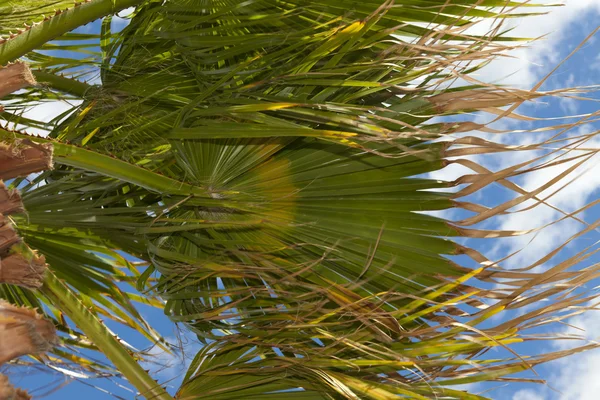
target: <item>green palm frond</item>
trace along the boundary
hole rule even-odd
[[[145,0],[86,0],[79,2],[59,0],[55,1],[36,0],[36,1],[21,0],[17,1],[3,1],[5,8],[5,12],[0,20],[0,32],[5,34],[0,43],[0,65],[13,61],[31,51],[40,48],[50,41],[68,32],[102,17],[139,4]],[[12,32],[16,28],[18,32]]]

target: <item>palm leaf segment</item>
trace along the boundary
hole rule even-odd
[[[479,351],[521,340],[516,325],[502,331],[472,329],[511,303],[510,295],[459,325],[451,315],[469,316],[466,304],[484,306],[478,299],[489,294],[463,285],[466,280],[484,273],[460,268],[445,257],[465,250],[446,238],[463,232],[445,221],[420,213],[454,207],[450,194],[429,191],[451,187],[448,183],[413,177],[444,167],[445,144],[430,141],[472,125],[428,123],[433,115],[507,105],[535,94],[498,91],[476,86],[453,89],[438,97],[440,88],[455,77],[449,66],[489,60],[501,47],[495,43],[497,31],[478,38],[465,36],[464,29],[473,17],[497,17],[490,7],[520,5],[501,1],[453,1],[443,5],[430,1],[382,2],[179,1],[139,6],[129,26],[119,35],[110,35],[105,24],[100,39],[101,86],[85,86],[51,75],[61,64],[45,58],[47,83],[84,100],[82,106],[52,132],[58,169],[35,180],[24,196],[31,223],[22,222],[27,240],[51,257],[59,254],[43,247],[44,230],[90,231],[153,263],[139,278],[140,290],[155,269],[161,276],[154,288],[167,302],[166,311],[174,320],[186,322],[207,344],[191,365],[179,398],[376,398],[445,396],[449,398],[479,398],[462,392],[430,385],[436,379],[448,385],[488,379],[528,368],[542,359],[495,364],[494,360],[472,359]],[[479,65],[459,70],[467,74]],[[540,319],[552,309],[534,315]]]

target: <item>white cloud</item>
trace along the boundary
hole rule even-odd
[[[559,102],[561,109],[568,115],[576,115],[578,112],[578,106],[579,102],[575,99],[567,97],[560,97]],[[564,87],[573,87],[577,84],[576,79],[574,73],[570,73],[568,77],[562,85]]]
[[[600,366],[600,352],[596,350],[569,358],[561,364],[557,377],[553,380],[553,384],[560,393],[555,397],[562,400],[598,400],[600,392],[600,379],[598,379],[598,369]]]
[[[485,82],[499,82],[529,88],[536,84],[539,79],[561,60],[560,46],[564,46],[565,37],[570,31],[569,27],[575,24],[581,24],[583,14],[593,22],[595,15],[600,13],[600,0],[564,0],[565,6],[561,7],[555,7],[529,8],[527,12],[543,12],[547,14],[536,16],[530,16],[525,19],[517,18],[506,19],[503,25],[503,29],[512,29],[509,34],[515,37],[537,38],[544,35],[545,37],[525,47],[521,47],[510,52],[510,57],[500,58],[478,72],[478,79]],[[487,33],[491,24],[476,24],[474,32],[480,34]],[[535,4],[557,4],[555,0],[538,0]],[[596,26],[590,26],[590,33]]]
[[[547,14],[519,19],[507,19],[503,25],[504,29],[512,29],[509,34],[518,37],[537,37],[547,34],[544,38],[509,52],[509,57],[497,59],[477,73],[480,81],[500,83],[529,88],[533,86],[559,63],[566,52],[570,52],[578,43],[568,36],[577,23],[579,33],[583,15],[594,21],[593,15],[600,15],[600,0],[565,0],[565,7],[535,8],[526,10],[548,12]],[[533,235],[521,236],[498,240],[495,248],[488,254],[496,258],[500,258],[519,249],[523,249],[519,254],[511,258],[508,266],[523,267],[535,261],[542,255],[546,254],[581,229],[583,225],[573,220],[567,220],[545,229],[537,234],[531,243]],[[570,176],[574,177],[585,168],[591,169],[553,197],[549,203],[565,211],[574,211],[590,201],[600,187],[600,159],[596,157]],[[533,229],[560,218],[561,214],[547,206],[541,205],[529,211],[496,218],[494,222],[494,228],[509,230]],[[468,158],[494,171],[530,159],[542,153],[522,152],[512,152]],[[539,142],[548,137],[549,133],[530,133],[491,135],[480,132],[468,132],[468,134],[507,144],[521,145]],[[527,190],[533,190],[564,171],[569,165],[563,165],[528,174],[515,182]],[[456,165],[452,165],[431,175],[433,178],[451,181],[470,171]],[[527,129],[527,124],[516,121],[504,120],[489,127],[502,130]],[[566,113],[572,115],[578,112],[578,101],[561,98],[558,102],[560,108]],[[561,81],[561,86],[568,87],[581,83],[582,77],[570,72]],[[491,28],[491,22],[474,25],[473,34],[484,34]],[[536,4],[556,4],[553,0],[535,1]],[[480,112],[475,121],[483,124],[485,118]],[[558,189],[568,179],[548,190],[545,194]],[[587,143],[585,147],[600,147],[600,142]],[[522,204],[519,208],[531,205],[532,201]],[[586,30],[591,32],[596,26],[590,26]],[[489,192],[483,191],[483,197]]]
[[[594,60],[590,65],[590,69],[595,70],[600,70],[600,54],[598,54]]]
[[[581,26],[587,21],[592,24],[597,22],[600,11],[600,0],[565,0],[566,6],[552,9],[549,14],[520,20],[507,20],[507,26],[515,27],[510,35],[535,37],[548,33],[547,37],[510,53],[513,58],[504,58],[495,61],[478,73],[478,79],[487,82],[498,82],[530,89],[553,68],[567,53],[571,52],[578,43],[572,32],[591,32],[596,26]],[[543,377],[548,380],[548,386],[539,386],[532,389],[523,389],[497,399],[526,400],[600,400],[600,381],[597,376],[600,365],[600,349],[575,355],[549,363]],[[572,220],[568,220],[544,229],[531,243],[532,235],[499,240],[495,249],[485,249],[484,253],[492,259],[497,260],[518,249],[524,249],[504,266],[525,267],[566,241],[569,237],[582,229],[583,225]],[[596,156],[585,165],[570,175],[574,177],[585,169],[590,169],[557,194],[548,202],[565,211],[573,211],[597,198],[600,187],[600,158]],[[539,206],[529,211],[496,219],[490,228],[511,229],[524,229],[538,227],[561,217],[560,213],[546,206]],[[566,328],[561,334],[580,335],[585,340],[575,341],[566,340],[553,343],[551,350],[562,350],[594,340],[600,340],[600,312],[592,311],[568,320],[569,324],[584,329]],[[477,161],[494,170],[532,158],[532,152],[513,152],[494,156],[477,157]],[[569,165],[564,165],[542,170],[520,178],[516,182],[527,190],[533,190],[563,172]],[[527,133],[496,136],[491,140],[514,144],[538,142],[551,135],[544,133]],[[560,82],[563,87],[588,84],[585,80],[596,76],[581,74],[562,68]],[[466,171],[453,166],[432,175],[438,179],[453,180]],[[558,105],[564,113],[573,114],[579,112],[575,102],[568,100],[559,100]],[[600,57],[593,54],[591,63],[586,66],[590,70],[600,70]],[[510,121],[503,129],[527,129],[527,123],[517,124]],[[585,147],[600,148],[600,140],[585,143]],[[470,136],[490,137],[479,132],[469,132]],[[589,133],[583,127],[570,135]],[[497,196],[499,188],[484,195]],[[570,179],[568,178],[550,190],[555,190]],[[486,28],[481,24],[479,33],[484,33]],[[529,201],[518,208],[533,204]],[[581,248],[576,241],[574,247]],[[585,219],[586,215],[577,215]]]
[[[45,122],[49,122],[63,113],[71,109],[81,103],[81,100],[71,101],[52,100],[42,102],[39,104],[26,109],[21,113],[14,113],[29,119]],[[49,131],[43,129],[12,123],[9,124],[5,121],[1,121],[1,125],[9,129],[13,129],[25,132],[31,134],[39,135],[44,137],[48,135]]]
[[[588,342],[595,342],[600,340],[600,310],[589,310],[567,320],[569,325],[560,332],[561,335],[566,336],[576,337],[582,340],[563,340],[553,342],[553,347],[557,348],[561,350],[567,349],[582,345]],[[591,307],[594,304],[587,304]]]
[[[538,233],[515,237],[498,241],[499,245],[494,250],[497,255],[508,254],[519,249],[523,249],[520,253],[510,259],[509,265],[517,267],[527,266],[563,243],[571,236],[583,229],[584,225],[572,219],[567,219],[544,229]],[[576,211],[589,203],[600,188],[600,156],[595,156],[571,173],[557,184],[542,192],[538,197],[543,198],[564,187],[549,199],[548,203],[567,213]],[[525,211],[498,218],[498,229],[507,230],[520,230],[537,228],[557,220],[564,215],[546,205],[539,205],[535,208]],[[519,184],[527,191],[536,190],[574,165],[573,161],[565,164],[551,167],[527,174]],[[532,205],[534,201],[529,201],[517,207],[520,209]],[[596,141],[587,144],[591,147],[600,147],[600,142]],[[578,217],[585,218],[585,214],[579,213]]]
[[[81,101],[75,101],[69,102],[57,100],[55,101],[47,101],[29,109],[23,113],[24,117],[40,121],[48,122],[62,113],[71,109],[75,106],[81,103]],[[46,136],[48,132],[41,129],[28,127],[24,129],[26,132]]]
[[[112,25],[111,27],[114,32],[120,31],[128,25],[131,21],[130,17],[136,9],[134,7],[130,7],[121,11],[113,17],[112,21]]]
[[[130,16],[135,11],[135,7],[129,7],[127,8],[122,10],[118,13],[117,14],[118,17],[123,18]]]
[[[512,400],[545,400],[541,395],[531,390],[523,389],[525,390],[520,390],[513,395]]]
[[[548,380],[551,387],[557,391],[552,394],[552,399],[565,400],[597,400],[600,396],[600,381],[598,377],[598,370],[600,366],[600,348],[556,361],[551,364],[554,368],[554,373]],[[597,341],[600,337],[600,311],[590,311],[568,320],[569,326],[562,331],[562,335],[574,335],[582,337],[583,341],[553,341],[553,347],[558,350],[562,350],[586,344],[590,341]]]

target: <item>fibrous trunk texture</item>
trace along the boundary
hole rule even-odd
[[[11,385],[7,377],[0,374],[0,400],[30,400],[32,397],[28,395],[26,391],[18,389]]]
[[[41,287],[46,266],[44,257],[40,256],[23,244],[18,244],[22,241],[5,215],[24,211],[20,196],[17,190],[8,188],[0,179],[0,283],[5,283],[17,285],[33,289]],[[4,178],[10,178],[49,168],[52,163],[52,147],[47,145],[40,145],[24,141],[16,141],[11,144],[0,143],[0,175]]]
[[[10,215],[10,214],[23,212],[24,210],[20,194],[17,189],[8,189],[4,183],[5,182],[0,181],[0,214],[5,215]]]
[[[51,143],[41,144],[34,143],[28,140],[17,140],[10,144],[0,143],[0,179],[11,179],[20,176],[26,176],[31,173],[38,172],[52,168],[52,147]]]
[[[40,288],[43,284],[43,279],[46,268],[45,257],[42,255],[37,255],[35,251],[29,249],[25,244],[11,247],[10,253],[0,259],[0,282],[17,285],[33,289]]]
[[[57,338],[55,328],[51,322],[42,318],[43,317],[34,310],[15,306],[0,300],[0,364],[4,363],[14,358],[28,354],[38,354],[43,353],[51,349],[57,342]]]
[[[41,287],[46,266],[45,259],[43,256],[39,256],[27,246],[21,242],[21,238],[17,234],[9,220],[4,215],[0,214],[0,283],[5,283],[17,285],[33,289]],[[12,210],[21,209],[19,193],[7,191],[5,185],[0,186],[0,207],[9,208]],[[3,195],[6,202],[2,203]]]
[[[24,211],[18,190],[10,189],[0,180],[0,283],[14,284],[30,288],[37,288],[41,286],[46,265],[44,257],[38,255],[21,241],[6,215]],[[39,354],[50,350],[58,341],[54,325],[32,309],[17,307],[0,299],[0,365],[18,357],[28,354]],[[10,143],[0,143],[0,179],[11,179],[52,168],[52,144],[36,144],[28,140],[15,140]],[[0,69],[0,98],[36,83],[28,67],[22,63],[14,63]],[[24,391],[13,387],[5,376],[0,375],[0,400],[26,400],[32,398]]]
[[[7,95],[29,86],[35,85],[36,81],[28,66],[25,64],[17,61],[16,63],[10,64],[5,67],[0,68],[0,99]]]
[[[0,214],[0,256],[7,255],[10,249],[14,244],[19,243],[21,239],[19,237],[16,233],[12,225],[9,221],[5,216]]]

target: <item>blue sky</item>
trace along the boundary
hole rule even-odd
[[[513,50],[508,57],[494,62],[479,73],[478,79],[485,82],[506,83],[524,88],[531,88],[578,45],[597,26],[600,15],[600,0],[566,0],[566,6],[550,10],[550,14],[524,20],[509,20],[508,24],[515,27],[514,36],[536,37],[548,33],[548,37],[525,48]],[[600,350],[553,362],[535,369],[539,375],[549,381],[549,385],[517,384],[491,384],[470,386],[470,391],[481,392],[496,400],[596,400],[600,391],[600,380],[595,377],[600,366]],[[21,368],[9,375],[14,384],[28,389],[36,398],[55,399],[109,399],[114,397],[92,386],[108,390],[124,399],[134,399],[132,393],[105,379],[68,379],[60,373],[53,374],[29,368]],[[568,219],[543,229],[535,238],[531,235],[495,240],[492,244],[484,240],[469,240],[467,244],[477,248],[493,259],[498,259],[517,250],[523,250],[503,265],[508,268],[517,268],[529,265],[583,228],[584,224]],[[590,40],[545,83],[542,89],[549,90],[567,86],[585,86],[600,82],[600,34]],[[572,174],[575,179],[550,199],[550,203],[567,212],[571,212],[596,199],[600,190],[600,169],[597,156]],[[535,104],[521,107],[519,113],[542,118],[589,113],[598,111],[597,102],[560,99],[543,99]],[[495,218],[478,226],[488,229],[524,229],[535,228],[559,218],[561,214],[545,206],[540,206],[526,212]],[[147,365],[161,382],[168,382],[175,388],[189,360],[155,351],[157,364],[168,366]],[[590,339],[600,336],[600,313],[589,312],[568,322],[584,331],[564,325],[554,325],[551,331],[566,333],[580,332]],[[180,331],[158,310],[142,307],[142,312],[159,332],[172,341],[177,343]],[[521,132],[493,136],[480,132],[480,136],[516,145],[531,143],[551,136],[554,132]],[[491,169],[497,169],[532,157],[532,152],[522,152],[508,156],[504,154],[475,158],[478,162]],[[553,260],[537,269],[547,268],[600,240],[596,231],[574,241]],[[562,172],[564,167],[543,170],[518,178],[516,182],[530,191]],[[476,201],[488,205],[494,205],[511,198],[513,194],[497,186],[493,186],[476,195]],[[547,121],[532,121],[505,120],[490,126],[500,130],[528,130],[549,125]],[[452,180],[469,170],[453,165],[435,174],[437,178]],[[149,345],[135,334],[118,330],[121,337],[136,347],[145,348]],[[521,346],[523,352],[537,352],[551,349],[560,350],[560,346],[547,343]],[[578,216],[589,223],[600,218],[600,208],[593,207]],[[591,123],[564,134],[571,135],[595,132],[600,126]],[[184,346],[194,354],[199,347],[192,337],[183,335]],[[61,106],[54,104],[37,109],[36,113],[55,114]],[[493,119],[490,115],[480,114],[472,117],[483,123]],[[457,220],[465,217],[459,211],[444,215]],[[600,148],[600,140],[592,139],[586,146]],[[60,386],[60,390],[41,397],[49,388]],[[585,266],[600,261],[597,256],[586,262]],[[97,23],[85,29],[97,29]],[[116,383],[128,385],[120,380]],[[484,30],[484,26],[474,28]]]
[[[524,88],[532,88],[578,46],[598,25],[600,2],[596,1],[566,1],[566,7],[552,9],[548,15],[523,20],[509,21],[515,28],[513,35],[535,37],[548,33],[547,37],[525,48],[510,52],[513,57],[496,61],[480,73],[478,79],[485,82],[506,83]],[[597,350],[546,364],[535,369],[539,376],[548,381],[547,385],[504,383],[473,385],[468,390],[500,400],[594,400],[599,398],[600,382],[596,377],[600,362],[600,351]],[[468,245],[476,248],[495,261],[515,251],[521,251],[502,264],[507,268],[522,268],[531,264],[583,229],[585,225],[570,219],[546,227],[539,233],[503,239],[466,241]],[[599,159],[596,155],[561,182],[542,194],[546,196],[565,185],[548,202],[566,212],[572,212],[597,199],[600,187]],[[542,86],[541,90],[550,90],[570,86],[586,86],[600,83],[600,35],[596,34],[584,45],[581,50],[561,66]],[[468,133],[507,144],[520,145],[543,141],[558,132],[526,132],[537,128],[576,119],[548,121],[530,121],[504,120],[490,125],[493,129],[510,131],[521,130],[527,131],[497,135],[482,132]],[[546,98],[518,109],[520,114],[542,118],[555,118],[568,115],[579,115],[598,111],[597,92],[585,94],[597,101],[580,101]],[[494,218],[476,226],[487,229],[532,229],[557,220],[561,214],[542,205],[525,212]],[[591,311],[568,321],[571,326],[556,324],[544,330],[549,333],[580,334],[592,341],[600,336],[600,313]],[[543,151],[473,157],[475,161],[493,171],[533,158]],[[593,232],[574,240],[552,260],[537,267],[536,271],[542,271],[575,254],[590,245],[597,249],[598,233]],[[562,172],[567,166],[562,166],[531,173],[512,180],[530,192]],[[513,198],[515,194],[495,184],[476,195],[471,200],[491,207]],[[574,344],[564,341],[557,344],[545,343],[530,343],[515,347],[517,351],[529,354],[568,348]],[[441,179],[452,180],[469,171],[464,167],[453,165],[433,175]],[[590,123],[563,133],[563,137],[595,133],[600,127],[597,123]],[[576,215],[590,224],[600,218],[600,209],[596,206]],[[472,117],[480,123],[486,123],[494,119],[492,115],[482,113]],[[469,214],[453,211],[444,215],[459,221]],[[596,256],[577,266],[581,268],[600,262]],[[585,146],[598,149],[600,141],[593,137]],[[586,287],[593,293],[598,282],[593,282]],[[534,378],[532,373],[522,375]]]

